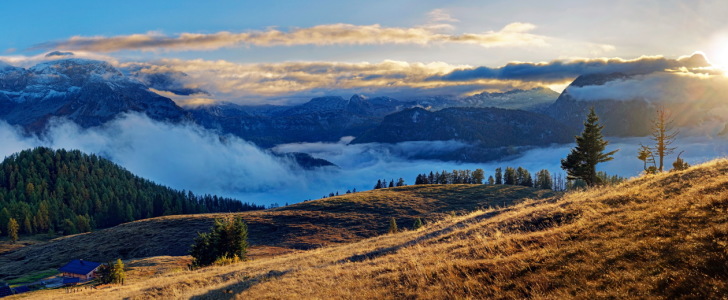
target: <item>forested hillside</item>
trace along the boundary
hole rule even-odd
[[[30,150],[26,150],[8,157],[0,164],[0,229],[5,235],[10,218],[15,219],[20,226],[20,232],[25,234],[51,232],[66,234],[90,231],[95,228],[104,228],[131,221],[163,215],[254,210],[264,208],[232,199],[208,195],[197,196],[190,192],[173,190],[137,176],[108,160],[94,155],[88,155],[78,151],[54,150],[40,147]]]

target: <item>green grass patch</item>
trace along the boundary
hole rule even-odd
[[[31,283],[45,278],[59,274],[58,269],[48,269],[46,270],[37,272],[26,275],[15,279],[7,280],[7,283],[11,285],[17,285],[27,283]]]

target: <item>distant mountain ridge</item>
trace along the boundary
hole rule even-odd
[[[385,97],[368,98],[358,95],[354,95],[348,100],[338,96],[314,98],[308,102],[290,107],[249,107],[228,103],[223,103],[198,107],[189,109],[194,119],[201,125],[207,128],[236,135],[264,147],[270,147],[283,143],[331,141],[337,141],[344,136],[356,136],[377,125],[385,115],[395,112],[407,106],[408,103]]]
[[[107,62],[72,58],[45,62],[27,69],[5,65],[0,67],[0,117],[12,125],[19,125],[31,131],[39,131],[44,129],[50,119],[54,117],[65,117],[84,127],[98,126],[114,118],[122,112],[143,112],[152,118],[157,120],[178,121],[185,119],[187,113],[171,100],[153,93],[144,84],[126,77]]]
[[[559,97],[559,93],[547,88],[540,87],[527,90],[517,89],[504,92],[484,92],[464,97],[445,96],[421,98],[416,99],[417,104],[424,107],[430,107],[436,110],[452,107],[491,107],[507,109],[517,109],[536,112],[542,112]]]
[[[430,111],[420,108],[414,108],[390,115],[385,118],[381,125],[356,138],[352,143],[366,143],[370,142],[389,143],[408,141],[458,140],[477,143],[490,147],[509,146],[540,145],[570,140],[574,137],[563,134],[563,125],[551,118],[540,114],[525,111],[494,108],[460,108],[456,107],[435,111]]]

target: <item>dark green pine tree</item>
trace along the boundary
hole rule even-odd
[[[480,169],[476,169],[476,170],[472,172],[472,183],[475,184],[482,184],[485,179],[485,175],[484,170]]]
[[[552,177],[551,176],[548,170],[544,169],[542,169],[535,174],[536,178],[535,186],[533,187],[540,189],[552,189],[553,183]]]
[[[503,183],[507,185],[516,185],[517,183],[517,178],[516,169],[515,169],[511,167],[506,167],[505,172],[503,178]]]
[[[593,186],[601,183],[596,171],[596,165],[599,163],[609,161],[613,159],[612,155],[620,149],[605,153],[604,152],[609,141],[604,140],[601,132],[604,127],[598,123],[598,118],[592,106],[584,124],[584,129],[581,135],[576,137],[576,147],[572,149],[566,158],[561,160],[562,169],[566,170],[569,180],[581,179],[589,186]]]

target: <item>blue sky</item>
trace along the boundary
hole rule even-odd
[[[469,93],[546,85],[557,90],[569,82],[485,81],[463,83],[452,89],[452,83],[435,85],[419,80],[461,69],[482,67],[497,68],[512,62],[584,61],[609,58],[636,59],[642,56],[663,56],[673,60],[700,50],[714,63],[728,66],[728,21],[728,2],[724,1],[473,1],[389,1],[152,1],[1,1],[0,7],[4,17],[0,21],[0,59],[13,64],[27,66],[42,60],[45,53],[56,50],[73,51],[77,56],[108,60],[122,67],[132,64],[150,71],[161,69],[189,74],[184,84],[210,90],[211,97],[186,99],[169,94],[175,101],[214,101],[219,99],[244,103],[295,102],[330,91],[342,94],[358,92],[378,93],[377,85],[399,86],[398,95],[416,90],[434,94],[462,92],[465,85],[473,87]],[[367,63],[370,70],[359,77],[390,72],[388,61],[407,65],[397,72],[422,75],[407,77],[407,83],[390,81],[354,82],[357,76],[347,77]],[[347,64],[345,74],[335,79],[317,77],[293,63],[327,63],[329,71]],[[272,79],[277,84],[264,86]]]

